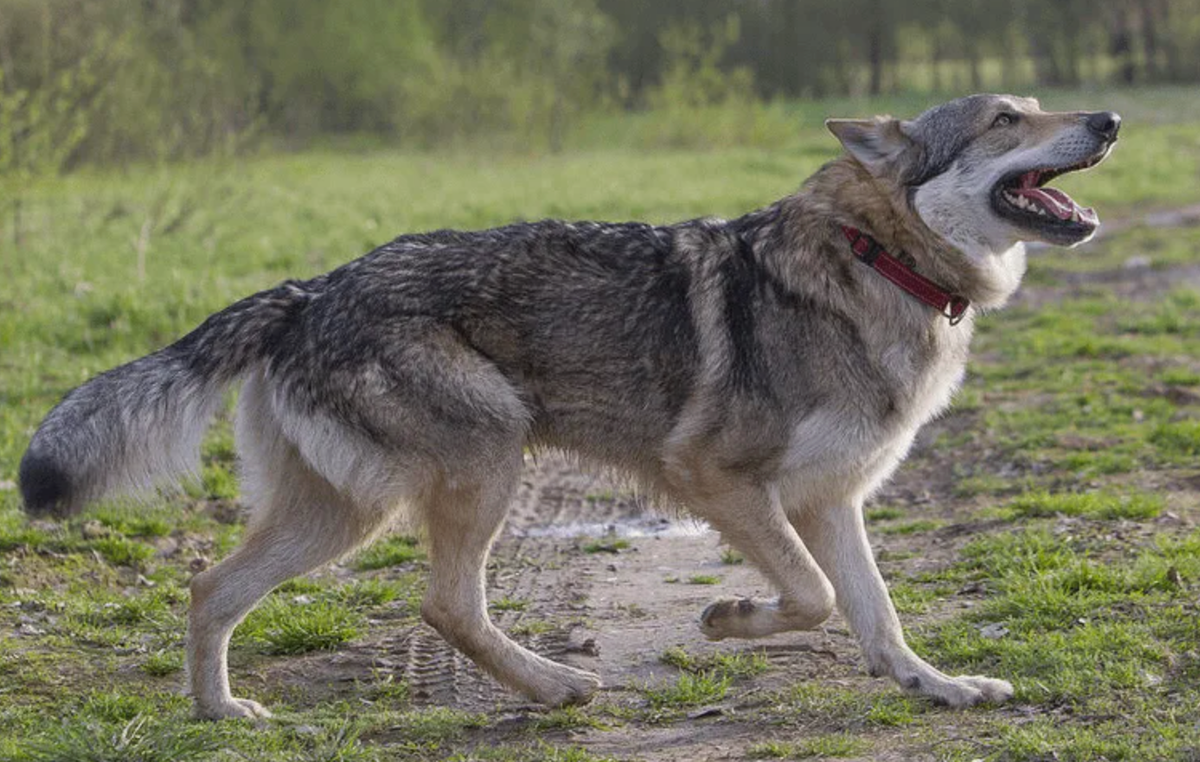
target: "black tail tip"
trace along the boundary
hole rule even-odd
[[[23,457],[19,469],[19,483],[23,498],[26,513],[35,517],[50,515],[61,517],[73,513],[70,481],[66,473],[52,457],[31,448]]]

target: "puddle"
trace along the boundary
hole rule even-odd
[[[652,516],[640,516],[600,522],[571,522],[559,524],[511,527],[508,534],[519,537],[565,539],[612,536],[622,538],[665,537],[700,537],[712,532],[711,528],[703,521],[686,517],[675,519]]]

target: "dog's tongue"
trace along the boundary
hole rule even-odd
[[[1080,207],[1070,196],[1058,189],[1049,187],[1035,187],[1030,183],[1037,181],[1030,178],[1023,178],[1023,186],[1015,190],[1015,193],[1037,204],[1053,215],[1061,220],[1075,220],[1095,224],[1099,221],[1094,209]]]

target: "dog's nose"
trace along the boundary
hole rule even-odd
[[[1115,140],[1119,131],[1121,120],[1120,116],[1114,112],[1096,112],[1087,116],[1086,121],[1087,127],[1093,132],[1099,136],[1109,141]]]

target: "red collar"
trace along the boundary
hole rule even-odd
[[[843,231],[851,245],[851,249],[858,259],[922,302],[936,309],[949,320],[951,325],[957,325],[965,315],[970,302],[964,297],[952,293],[918,273],[881,247],[875,240],[854,227],[842,226]]]

